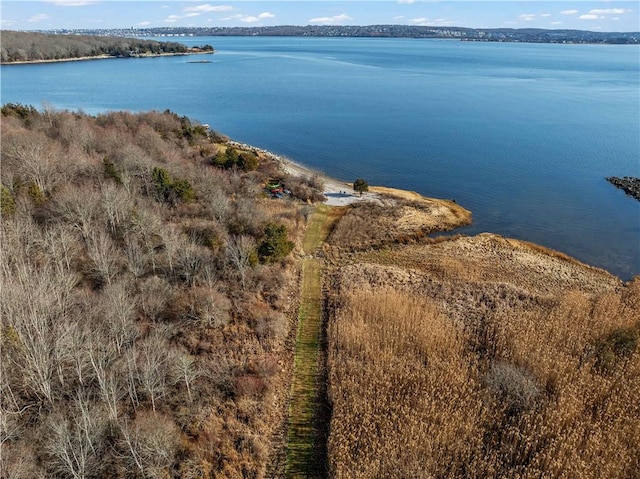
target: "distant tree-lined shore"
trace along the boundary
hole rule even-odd
[[[65,34],[58,34],[30,32],[2,31],[2,43],[0,51],[0,62],[5,63],[47,61],[107,56],[112,57],[128,57],[170,54],[185,54],[205,51],[212,53],[213,49],[210,45],[194,49],[177,42],[164,42],[119,36],[108,36]]]
[[[600,32],[580,30],[560,29],[555,30],[530,28],[523,29],[503,28],[469,28],[449,26],[385,25],[348,26],[344,25],[309,25],[303,26],[283,25],[281,26],[244,27],[170,27],[93,30],[60,30],[64,33],[150,37],[151,36],[169,37],[178,36],[285,36],[308,37],[369,37],[392,38],[430,38],[453,39],[469,41],[547,43],[612,44],[640,44],[640,32]]]

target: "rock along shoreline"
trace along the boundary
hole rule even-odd
[[[612,184],[637,200],[640,201],[640,178],[632,177],[625,177],[621,178],[617,177],[608,177],[605,179]]]

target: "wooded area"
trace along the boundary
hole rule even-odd
[[[99,36],[48,34],[32,32],[2,31],[2,39],[0,53],[0,62],[5,63],[31,61],[58,60],[100,56],[127,57],[142,55],[173,54],[188,54],[190,50],[186,45],[175,42],[162,42],[132,38]],[[201,49],[207,51],[214,51],[209,45]]]
[[[296,297],[297,265],[285,256],[299,245],[308,206],[296,200],[271,200],[263,191],[269,178],[287,179],[274,161],[260,154],[254,169],[222,168],[213,164],[219,149],[226,148],[223,137],[170,112],[136,114],[113,112],[94,117],[72,112],[40,111],[20,105],[5,105],[2,110],[1,328],[1,475],[7,478],[264,477],[272,430],[283,419],[276,402],[281,398],[288,351],[284,344],[295,317],[290,299]]]

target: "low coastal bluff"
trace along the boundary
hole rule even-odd
[[[612,184],[618,188],[622,190],[627,194],[640,201],[640,178],[634,177],[625,177],[621,178],[617,177],[608,177],[607,180]]]

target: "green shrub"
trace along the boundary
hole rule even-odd
[[[354,191],[360,194],[361,197],[362,193],[368,191],[369,187],[368,183],[365,179],[359,178],[354,181],[353,186]]]
[[[614,368],[621,358],[629,357],[636,350],[640,334],[637,329],[631,328],[618,328],[605,337],[599,340],[596,344],[596,361],[595,366],[601,372],[607,372]]]
[[[185,179],[181,180],[174,180],[168,172],[162,168],[155,167],[152,173],[152,177],[156,187],[156,191],[157,199],[164,202],[173,203],[178,199],[184,202],[192,202],[195,198],[195,192],[189,181]]]
[[[184,179],[182,180],[175,180],[171,186],[173,190],[181,200],[187,203],[192,202],[195,198],[195,192],[192,186],[188,180]]]
[[[152,176],[156,189],[156,197],[158,201],[169,202],[171,199],[171,190],[172,178],[166,170],[162,168],[155,167],[152,172]]]
[[[245,171],[253,171],[257,169],[259,164],[257,156],[253,153],[249,151],[239,151],[233,148],[228,148],[223,152],[219,152],[216,156],[211,159],[211,163],[215,166],[227,169],[233,168],[235,166]]]
[[[107,156],[103,160],[104,174],[106,178],[110,178],[114,180],[121,185],[122,179],[120,173],[116,169],[114,164]]]
[[[34,182],[30,182],[28,185],[27,192],[35,204],[43,204],[46,200],[46,195],[38,185]]]
[[[2,116],[13,116],[18,118],[25,122],[28,127],[31,123],[32,118],[38,114],[37,110],[31,105],[23,105],[19,103],[8,103],[2,106],[1,111]]]
[[[258,256],[261,263],[273,263],[285,257],[293,250],[294,244],[288,240],[286,225],[269,223],[265,228],[264,233],[264,238],[258,248]]]
[[[16,208],[15,201],[11,192],[8,188],[3,185],[0,185],[0,209],[2,216],[9,216],[14,213]]]
[[[238,157],[238,167],[245,171],[253,171],[257,169],[259,164],[257,156],[251,152],[245,151],[240,153]]]
[[[212,165],[222,168],[226,168],[227,159],[226,152],[219,151],[211,160]]]

